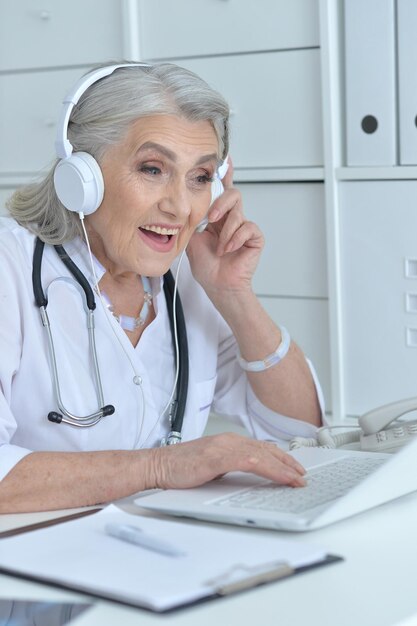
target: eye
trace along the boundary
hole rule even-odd
[[[161,173],[160,167],[159,169],[158,167],[151,165],[142,165],[139,170],[152,176],[155,176]]]
[[[199,174],[195,177],[196,182],[200,185],[204,185],[213,181],[213,176],[208,172],[204,172]]]

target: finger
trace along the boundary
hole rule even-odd
[[[278,457],[282,462],[287,464],[301,474],[304,475],[306,472],[305,468],[290,454],[286,453],[286,452],[279,448],[278,444],[274,442],[266,442],[270,447],[271,453]]]
[[[306,471],[304,467],[292,457],[289,455],[285,455],[284,459],[281,459],[282,463],[283,462],[292,468],[296,471],[301,475],[305,475]]]
[[[305,479],[301,473],[284,462],[276,458],[272,458],[268,455],[255,453],[248,458],[243,471],[250,472],[279,484],[297,487],[305,486]]]
[[[275,445],[275,450],[271,451],[273,456],[277,457],[277,450],[279,450],[278,458],[280,463],[282,463],[288,472],[288,476],[295,478],[301,484],[305,484],[304,477],[306,473],[305,468],[292,457],[281,450]]]
[[[305,472],[304,468],[288,454],[278,448],[276,444],[268,442],[256,442],[252,440],[247,447],[246,454],[241,454],[240,459],[242,463],[240,467],[241,471],[250,472],[277,483],[290,486],[297,487],[305,486],[305,480],[303,476]]]
[[[238,229],[234,231],[230,239],[224,244],[223,251],[224,254],[230,253],[240,249],[245,246],[248,247],[261,249],[264,243],[264,239],[262,234],[258,227],[253,222],[245,222],[240,225]]]
[[[218,207],[209,217],[212,232],[216,233],[218,238],[218,248],[217,253],[221,256],[224,252],[224,248],[228,243],[236,231],[241,227],[245,220],[241,207],[241,198],[240,193],[235,190],[227,190],[224,195],[227,196],[222,203],[218,200],[219,204]],[[217,219],[213,220],[214,216]]]
[[[222,229],[219,234],[219,236],[216,253],[220,257],[232,250],[238,248],[234,248],[234,238],[240,239],[244,239],[244,236],[240,237],[237,234],[243,226],[243,221],[242,223],[243,216],[237,212],[230,212],[227,217]]]
[[[239,191],[233,187],[229,187],[219,196],[211,206],[209,211],[208,218],[210,223],[218,222],[231,210],[236,207],[242,207],[242,199]]]
[[[276,480],[281,483],[293,486],[305,486],[306,482],[304,476],[306,472],[305,468],[289,454],[280,449],[276,443],[272,442],[264,442],[267,451],[274,459],[274,473],[275,471],[276,458],[283,467],[277,466],[279,472],[277,479],[272,476],[272,480]]]
[[[288,482],[284,484],[293,487],[305,487],[307,483],[305,478],[301,477],[303,476],[296,475],[295,477],[289,476]]]

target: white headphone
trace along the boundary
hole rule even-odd
[[[56,153],[60,160],[57,164],[54,173],[54,184],[57,197],[68,210],[88,215],[97,210],[103,200],[104,192],[104,183],[100,166],[92,155],[86,152],[74,152],[73,147],[68,138],[68,128],[69,120],[72,110],[86,90],[97,81],[111,74],[117,69],[125,67],[151,67],[147,63],[114,64],[92,71],[78,80],[63,101],[63,107],[58,121],[55,145]],[[221,181],[227,170],[227,159],[217,172],[212,184],[212,194],[211,203],[224,191]],[[197,227],[200,233],[206,226],[208,221],[204,220]]]
[[[216,172],[211,185],[211,204],[223,193],[224,189],[222,182],[221,182],[225,175],[229,167],[228,158],[226,157],[224,161],[219,167]],[[196,231],[200,233],[203,232],[208,225],[209,221],[207,216],[196,226]]]
[[[117,69],[124,67],[137,66],[148,67],[148,64],[137,63],[135,64],[121,64],[104,67],[92,71],[78,80],[63,101],[63,107],[58,121],[55,145],[57,156],[61,159],[54,170],[54,182],[55,190],[59,199],[68,210],[81,213],[85,215],[93,213],[101,204],[104,193],[104,182],[100,167],[92,155],[86,152],[73,152],[73,147],[68,138],[68,126],[71,112],[85,91],[93,84],[99,80],[111,74]]]

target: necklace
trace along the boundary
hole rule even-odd
[[[119,315],[115,314],[113,304],[105,292],[101,290],[101,295],[108,309],[119,323],[124,330],[131,332],[135,331],[137,328],[144,325],[148,316],[149,311],[149,307],[152,301],[152,297],[150,281],[148,277],[144,276],[141,277],[144,291],[144,302],[138,317],[134,317],[121,314]]]

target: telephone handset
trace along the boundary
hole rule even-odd
[[[290,449],[295,449],[304,446],[318,446],[334,448],[354,443],[357,447],[357,441],[361,450],[369,452],[393,452],[410,441],[417,433],[417,420],[397,421],[400,417],[417,409],[417,396],[381,406],[362,415],[358,420],[359,428],[333,435],[331,431],[336,428],[342,428],[346,431],[348,427],[344,424],[320,428],[317,432],[317,438],[308,438],[296,437],[290,443]]]
[[[360,446],[362,450],[388,452],[396,449],[409,442],[413,437],[417,435],[417,420],[407,421],[395,421],[401,416],[412,411],[417,410],[417,397],[414,397],[382,406],[368,412],[359,418],[359,425],[361,429],[360,440]]]
[[[227,172],[229,165],[227,156],[223,163],[219,167],[211,184],[211,198],[210,207],[216,199],[224,192],[224,188],[222,182],[221,182]],[[207,226],[209,222],[207,215],[198,225],[195,231],[200,233],[204,231]]]

